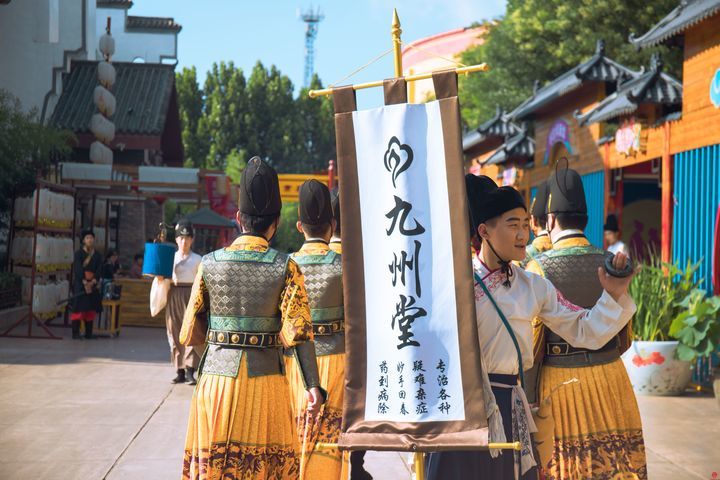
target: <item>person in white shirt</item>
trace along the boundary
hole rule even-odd
[[[166,296],[166,306],[165,310],[167,334],[171,352],[171,361],[176,369],[177,375],[171,382],[175,383],[186,383],[190,385],[196,385],[195,372],[199,365],[204,346],[185,346],[180,343],[179,337],[184,315],[191,293],[191,288],[201,262],[202,257],[191,250],[194,235],[192,224],[186,220],[180,220],[175,227],[175,239],[178,246],[174,259],[172,279],[168,279],[158,276],[154,281],[150,297]]]
[[[601,268],[597,272],[604,291],[592,309],[583,309],[567,301],[547,279],[514,266],[510,262],[523,260],[526,254],[525,247],[529,237],[529,216],[522,197],[513,187],[499,187],[490,178],[467,175],[466,184],[473,229],[481,240],[481,248],[473,257],[477,327],[482,357],[501,416],[507,441],[520,441],[523,446],[520,452],[461,451],[432,453],[428,461],[428,480],[477,478],[504,480],[516,478],[537,479],[537,470],[529,433],[536,431],[522,386],[523,372],[533,366],[533,319],[537,317],[574,347],[596,349],[602,347],[628,323],[636,308],[627,291],[632,275],[622,278],[611,276]],[[614,269],[623,270],[627,262],[626,255],[618,254],[613,261]]]
[[[607,245],[607,250],[614,254],[622,253],[626,256],[630,256],[629,250],[627,246],[620,238],[620,233],[617,216],[613,214],[609,214],[604,225],[604,238]]]

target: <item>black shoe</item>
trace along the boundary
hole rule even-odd
[[[78,321],[73,321],[71,322],[72,330],[72,339],[81,339],[80,330],[80,322]]]
[[[85,339],[96,339],[97,337],[93,335],[93,322],[91,321],[87,321],[89,322],[85,322]]]
[[[185,370],[183,369],[178,369],[177,372],[177,376],[170,382],[174,383],[172,384],[185,383],[186,379],[185,374]]]
[[[185,369],[186,375],[186,383],[189,385],[195,385],[198,383],[197,382],[194,376],[195,369],[193,368],[187,368]]]

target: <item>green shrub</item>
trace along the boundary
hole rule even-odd
[[[671,339],[669,334],[672,322],[683,309],[682,303],[690,293],[699,286],[700,280],[692,279],[700,266],[700,262],[693,264],[689,261],[683,270],[677,265],[661,261],[657,254],[651,254],[630,284],[629,293],[637,305],[637,311],[633,320],[633,331],[635,339],[647,341],[662,341]]]

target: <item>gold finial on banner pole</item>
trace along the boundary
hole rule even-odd
[[[393,46],[394,60],[394,65],[395,77],[402,77],[403,75],[401,41],[402,30],[396,7],[393,10],[393,16],[391,28],[391,33]]]
[[[403,77],[402,54],[402,42],[401,37],[402,31],[398,14],[394,8],[391,29],[391,34],[393,47],[367,64],[359,68],[341,80],[342,81],[354,75],[361,70],[393,51],[394,55],[394,63],[395,77]],[[463,66],[455,69],[456,75],[466,75],[470,73],[486,71],[490,69],[486,63],[469,66]],[[315,90],[309,90],[308,94],[310,98],[314,98],[331,95],[336,84],[331,84],[330,88]],[[351,85],[354,90],[358,90],[383,86],[383,80],[356,84]],[[432,71],[404,77],[407,82],[410,82],[432,78]]]

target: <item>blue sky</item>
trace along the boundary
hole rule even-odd
[[[296,88],[302,85],[304,64],[304,39],[305,25],[298,16],[298,11],[310,8],[311,2],[276,0],[254,1],[248,0],[136,0],[129,13],[133,15],[174,17],[183,27],[179,35],[179,68],[193,65],[197,67],[200,81],[204,83],[205,73],[214,62],[231,60],[248,74],[258,59],[267,66],[274,64],[293,81]],[[381,0],[337,0],[320,2],[316,1],[311,5],[321,9],[325,15],[315,45],[316,52],[315,69],[325,85],[335,82],[391,47],[390,28],[393,6],[398,9],[403,31],[402,38],[406,42],[456,28],[468,26],[473,22],[498,17],[504,13],[506,0],[396,0],[392,2]],[[382,79],[393,75],[392,57],[388,55],[349,80],[354,83]],[[379,89],[359,95],[360,106],[378,102],[381,97]]]

